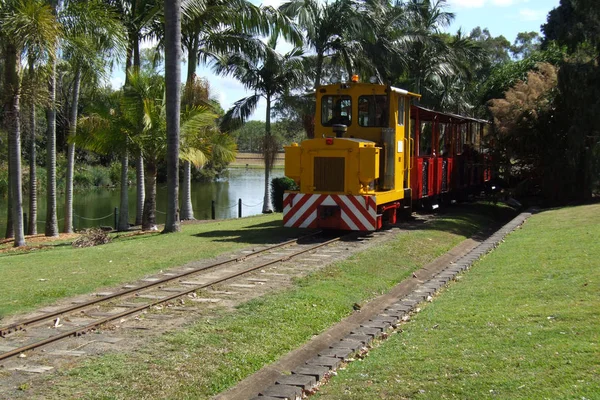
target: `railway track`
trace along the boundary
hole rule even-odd
[[[85,334],[113,321],[139,314],[158,305],[174,301],[182,297],[221,283],[226,282],[275,264],[287,261],[344,239],[350,239],[357,234],[330,236],[324,236],[320,231],[312,234],[270,246],[229,259],[190,269],[177,273],[170,273],[162,278],[152,278],[147,282],[135,285],[127,285],[121,290],[111,293],[104,293],[101,297],[55,310],[0,328],[0,335],[3,339],[0,343],[7,341],[16,333],[54,321],[55,333],[44,338],[36,337],[11,350],[0,353],[0,361],[23,354],[25,352],[45,346],[68,338]],[[75,315],[79,318],[83,314],[85,318],[73,327],[66,329],[60,329],[60,320]],[[274,252],[287,246],[285,254]],[[101,309],[113,310],[107,313],[97,313]]]

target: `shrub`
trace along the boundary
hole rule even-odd
[[[73,182],[74,186],[78,188],[85,188],[85,189],[93,187],[93,177],[91,173],[86,169],[77,169],[74,171]]]
[[[106,187],[111,185],[111,180],[109,171],[106,167],[98,166],[92,166],[90,170],[92,177],[93,185],[99,187]]]
[[[112,185],[116,186],[120,184],[121,178],[121,163],[118,161],[113,161],[109,166],[109,177],[112,184]],[[131,169],[128,169],[129,173]]]
[[[295,182],[291,179],[286,177],[281,177],[279,178],[273,178],[271,182],[271,188],[272,204],[276,212],[283,212],[283,195],[285,190],[297,190],[299,189]]]

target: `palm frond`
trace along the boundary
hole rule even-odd
[[[221,120],[220,127],[222,131],[232,131],[241,126],[246,121],[256,108],[261,96],[256,94],[241,99],[235,102],[233,106],[226,113]]]

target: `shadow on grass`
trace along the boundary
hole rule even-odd
[[[273,228],[267,228],[272,223],[259,224],[258,228],[249,227],[244,229],[232,230],[216,230],[194,234],[193,236],[200,238],[205,238],[215,242],[232,242],[254,244],[275,244],[298,236],[303,231],[296,229],[291,229],[282,227],[279,221],[271,227]]]
[[[446,208],[437,213],[437,218],[430,220],[417,220],[399,224],[400,227],[409,230],[430,230],[443,231],[467,237],[471,237],[475,240],[484,240],[494,231],[514,217],[519,213],[513,209],[508,207],[495,205],[491,203],[483,203],[464,203],[459,205]]]

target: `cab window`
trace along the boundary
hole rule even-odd
[[[404,120],[405,116],[405,108],[404,97],[398,97],[398,120],[397,122],[399,126],[403,126],[405,122]]]
[[[388,127],[388,117],[387,96],[383,95],[370,95],[368,96],[360,96],[358,102],[358,121],[360,126],[365,127]]]
[[[351,96],[340,96],[328,95],[321,98],[321,124],[324,126],[331,126],[335,124],[343,124],[348,126],[351,125],[352,119],[351,111],[352,107]]]

